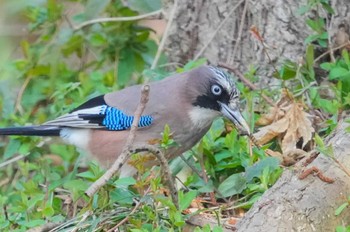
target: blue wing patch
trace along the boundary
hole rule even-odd
[[[130,128],[134,119],[134,116],[130,116],[123,113],[122,111],[112,107],[105,105],[101,107],[100,115],[104,115],[103,122],[102,120],[102,125],[104,126],[110,130],[125,130]],[[153,117],[148,115],[144,115],[140,117],[140,121],[139,122],[138,127],[144,127],[149,126],[151,125],[153,121]]]

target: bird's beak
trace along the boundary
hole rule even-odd
[[[239,109],[237,108],[239,107],[231,107],[219,101],[218,102],[221,106],[221,113],[233,123],[243,136],[244,135],[250,135],[250,130],[248,125],[245,120],[241,114]]]

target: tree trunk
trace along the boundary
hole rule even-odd
[[[224,62],[240,68],[241,72],[247,71],[251,65],[258,67],[257,74],[260,78],[261,87],[266,88],[266,83],[275,81],[271,76],[274,71],[274,65],[289,59],[296,62],[302,59],[306,50],[304,41],[308,35],[315,34],[309,28],[305,21],[308,16],[312,17],[312,11],[302,16],[298,13],[298,9],[307,4],[308,0],[195,0],[191,1],[183,0],[177,0],[175,18],[171,22],[171,27],[165,47],[171,62],[183,63],[203,57],[207,58],[210,63],[215,65],[219,62]],[[329,34],[329,40],[333,46],[334,37],[341,23],[350,24],[350,6],[348,0],[332,0],[331,4],[336,13],[331,17],[323,11],[318,12],[327,19],[326,23]],[[267,47],[268,57],[261,43],[251,35],[250,28],[254,25],[258,29]],[[173,8],[173,0],[162,0],[168,16]]]
[[[321,154],[305,168],[309,168],[315,166],[326,176],[335,180],[334,183],[328,183],[321,180],[315,175],[310,175],[301,181],[298,177],[300,171],[292,170],[285,170],[282,176],[273,187],[266,191],[259,201],[254,204],[254,205],[237,225],[237,231],[242,231],[246,232],[253,231],[318,231],[316,232],[325,231],[334,231],[337,225],[350,225],[350,210],[345,209],[340,215],[336,216],[335,211],[339,206],[346,202],[350,194],[350,177],[339,166],[333,159]],[[348,170],[350,170],[350,134],[344,130],[350,125],[346,123],[341,123],[333,135],[329,139],[328,145],[333,147],[334,157]]]

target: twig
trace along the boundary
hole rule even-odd
[[[162,9],[156,11],[141,15],[128,17],[119,17],[101,18],[94,19],[81,23],[80,25],[74,26],[74,31],[79,30],[89,25],[97,23],[112,22],[131,21],[139,20],[153,16],[157,15],[161,13],[162,13]]]
[[[167,40],[171,26],[175,17],[175,14],[177,10],[177,0],[174,0],[174,4],[172,8],[168,22],[160,43],[158,47],[157,52],[152,64],[151,69],[153,69],[156,67],[160,57],[165,45],[165,41]]]
[[[330,33],[328,33],[328,44],[330,45],[329,47],[331,62],[335,62],[334,52],[332,46],[331,47],[332,43]],[[327,31],[327,32],[331,31],[331,23],[334,19],[334,14],[332,14],[331,18],[326,17]]]
[[[200,178],[204,179],[202,175],[202,173],[200,173],[198,169],[191,163],[185,158],[183,154],[181,154],[180,157],[186,164],[189,168],[190,167],[193,172],[197,174]]]
[[[121,153],[111,167],[111,168],[106,171],[103,176],[102,176],[87,189],[85,193],[90,197],[92,197],[100,188],[106,184],[108,180],[110,180],[115,173],[118,172],[123,165],[126,161],[130,153],[131,148],[135,138],[136,134],[135,134],[138,126],[139,120],[141,116],[148,101],[149,97],[150,86],[148,85],[144,85],[141,89],[141,97],[139,105],[138,105],[134,115],[134,119],[126,142]]]
[[[159,161],[161,165],[162,175],[164,177],[163,181],[168,185],[172,199],[176,207],[179,209],[178,198],[177,190],[175,184],[174,180],[172,177],[169,165],[168,166],[168,161],[165,157],[162,151],[156,147],[152,145],[143,145],[145,146],[134,148],[136,149],[131,150],[131,153],[147,152],[151,152]]]
[[[20,155],[16,156],[8,160],[3,162],[3,163],[0,164],[0,168],[2,168],[8,165],[21,159],[25,158],[25,155]]]
[[[298,93],[294,94],[293,98],[294,97],[295,98],[300,96],[305,93],[305,92],[309,90],[310,87],[317,85],[317,82],[311,82],[310,84],[305,87],[304,85],[303,87]]]
[[[241,17],[241,21],[240,23],[238,35],[235,44],[234,49],[232,54],[228,60],[227,63],[229,64],[233,63],[236,55],[236,53],[238,49],[239,44],[241,40],[242,34],[243,29],[245,20],[244,21],[246,14],[249,2],[249,0],[245,0],[245,2],[243,10]]]
[[[118,226],[119,227],[127,221],[129,220],[130,216],[134,214],[139,207],[141,206],[142,202],[142,200],[140,199],[130,213],[122,220],[116,225],[112,228],[107,231],[108,232],[112,232],[117,231]],[[146,191],[145,190],[144,196],[145,196],[150,192],[151,188],[151,187],[150,185]]]
[[[218,32],[230,17],[232,14],[245,0],[241,0],[233,7],[224,20],[222,21],[214,32],[213,34],[207,42],[198,53],[194,58],[194,60],[197,60],[203,53],[215,37],[216,36]]]
[[[340,162],[339,160],[334,157],[333,158],[333,159],[345,173],[350,177],[350,173],[348,169],[341,163]]]
[[[220,62],[218,64],[219,67],[222,67],[227,69],[231,71],[247,86],[252,90],[258,90],[258,89],[253,83],[246,79],[242,73],[234,67],[230,65]],[[261,94],[262,98],[269,104],[274,107],[278,107],[277,106],[273,101],[273,100],[264,94]]]
[[[347,42],[343,44],[329,50],[317,57],[314,61],[314,65],[322,58],[328,54],[335,51],[343,48],[350,45],[350,41],[347,41]]]
[[[15,107],[16,111],[17,111],[22,114],[23,112],[23,108],[21,104],[22,98],[25,90],[29,83],[32,78],[31,74],[30,76],[27,77],[21,87],[17,95],[16,101],[15,103]]]

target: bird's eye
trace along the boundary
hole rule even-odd
[[[216,85],[212,85],[211,90],[214,95],[220,95],[222,92],[222,88],[220,86]]]

